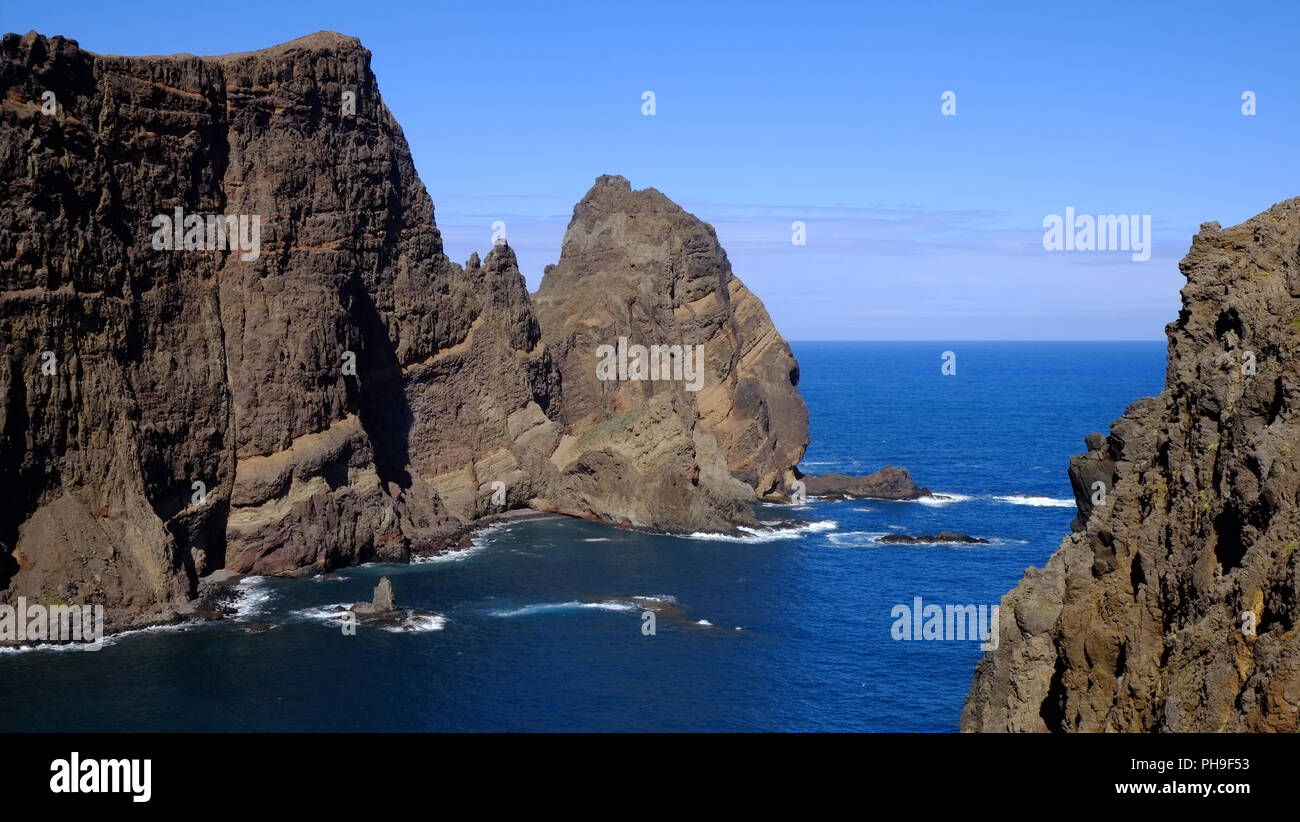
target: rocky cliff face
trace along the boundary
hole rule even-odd
[[[1300,729],[1300,577],[1297,572],[1300,538],[1300,417],[1300,200],[1290,200],[1232,229],[1205,224],[1179,267],[1187,278],[1179,320],[1169,325],[1168,371],[1163,394],[1131,405],[1107,437],[1089,435],[1088,453],[1071,461],[1071,478],[1080,504],[1075,529],[1043,569],[1031,569],[1001,604],[999,644],[978,666],[960,723],[965,731],[1248,731]]]
[[[708,343],[707,401],[656,389],[640,403],[590,392],[585,352],[570,344],[555,358],[547,340],[570,340],[566,325],[544,331],[508,246],[459,266],[445,256],[429,196],[417,177],[401,130],[382,104],[366,50],[353,38],[324,32],[263,51],[217,57],[113,57],[84,52],[72,40],[5,34],[0,51],[0,388],[0,598],[103,603],[115,628],[190,609],[197,579],[220,567],[255,573],[310,573],[373,558],[395,560],[448,543],[483,514],[526,504],[650,528],[729,527],[746,515],[737,502],[769,488],[798,460],[806,439],[806,416],[793,386],[797,368],[759,303],[733,279],[707,225],[628,207],[623,212],[666,235],[633,251],[650,290],[700,277],[713,285],[692,285],[653,310],[675,333]],[[620,267],[617,244],[604,241],[602,256],[584,256],[589,230],[567,239],[561,270],[600,276],[604,265]],[[580,291],[546,301],[562,323],[584,323]],[[637,273],[619,271],[633,290],[621,314],[639,317]],[[631,435],[654,445],[635,452],[604,444]],[[676,208],[654,192],[664,213]]]

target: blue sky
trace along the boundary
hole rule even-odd
[[[0,7],[0,29],[68,35],[89,50],[116,54],[221,53],[261,48],[326,28],[357,36],[370,50],[383,97],[405,130],[450,255],[458,261],[490,247],[491,222],[502,219],[532,289],[557,255],[572,207],[600,173],[622,174],[636,187],[653,186],[715,226],[737,274],[763,299],[782,333],[790,339],[1160,339],[1179,309],[1177,265],[1201,221],[1234,224],[1300,192],[1300,98],[1292,58],[1298,6],[1194,3],[990,4],[978,3],[564,3],[124,3],[6,0]],[[1043,219],[1071,205],[1080,214],[1150,214],[1154,228],[1153,253],[1144,263],[1121,251],[1045,251]],[[806,223],[807,245],[791,245],[791,222]],[[956,117],[941,114],[942,93],[956,93]],[[1257,115],[1242,115],[1242,92],[1255,92]],[[641,114],[645,90],[656,93],[656,115]]]

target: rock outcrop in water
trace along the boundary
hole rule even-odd
[[[923,544],[990,544],[989,540],[983,538],[971,536],[962,532],[954,532],[944,530],[935,535],[920,535],[914,536],[903,534],[887,534],[878,538],[878,542],[888,544],[904,544],[908,545]]]
[[[1179,319],[1166,328],[1169,341],[1166,386],[1161,395],[1132,404],[1106,438],[1091,434],[1088,454],[1071,462],[1071,476],[1079,504],[1077,527],[1043,569],[1031,569],[1001,604],[999,645],[978,665],[960,722],[965,731],[1295,731],[1300,729],[1300,551],[1300,417],[1300,200],[1289,200],[1232,229],[1205,223],[1180,267],[1187,279]]]
[[[807,475],[802,478],[807,495],[823,497],[838,497],[855,499],[912,500],[933,496],[929,489],[918,486],[907,469],[888,466],[870,475],[857,476],[834,473],[819,475]]]
[[[479,516],[526,505],[644,528],[727,530],[751,516],[742,502],[775,486],[797,461],[807,440],[805,409],[795,389],[797,366],[760,305],[734,278],[712,231],[652,190],[633,192],[621,178],[602,178],[581,205],[535,312],[512,251],[503,245],[461,267],[448,259],[401,129],[383,106],[367,52],[354,38],[323,32],[263,51],[214,57],[114,57],[83,52],[71,39],[6,34],[0,47],[0,388],[0,598],[104,603],[114,629],[192,611],[197,580],[219,568],[258,574],[311,574],[370,559],[395,560],[454,543]],[[609,333],[704,346],[705,375],[699,393],[668,383],[597,384],[592,345]],[[177,220],[176,232],[159,229],[163,217]]]
[[[387,577],[382,577],[376,587],[371,602],[361,602],[353,604],[352,611],[359,615],[363,614],[368,615],[388,614],[397,610],[392,584]]]

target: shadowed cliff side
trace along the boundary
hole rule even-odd
[[[978,665],[960,722],[963,731],[1296,731],[1300,726],[1300,577],[1297,572],[1300,531],[1300,420],[1300,256],[1300,201],[1293,198],[1229,230],[1205,223],[1179,267],[1187,279],[1178,320],[1168,326],[1168,366],[1165,391],[1132,405],[1107,436],[1089,435],[1087,453],[1071,461],[1071,478],[1080,507],[1075,529],[1043,569],[1031,569],[1001,603],[999,643]]]

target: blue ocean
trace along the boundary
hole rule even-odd
[[[980,650],[978,641],[899,641],[890,634],[898,604],[995,605],[1030,565],[1043,565],[1067,532],[1074,511],[1066,467],[1090,431],[1104,432],[1129,403],[1163,389],[1165,343],[951,343],[805,342],[792,344],[801,367],[800,389],[809,407],[812,441],[801,467],[805,473],[870,473],[886,465],[905,467],[939,498],[915,502],[809,500],[805,505],[758,505],[760,520],[799,519],[803,527],[742,538],[678,537],[629,532],[571,519],[524,521],[488,529],[465,551],[420,564],[364,566],[340,571],[337,579],[248,579],[240,583],[239,615],[223,621],[129,633],[96,652],[71,649],[0,652],[0,731],[954,731]],[[328,608],[369,598],[380,576],[391,579],[399,606],[431,612],[405,632],[367,626],[345,636]],[[935,534],[943,529],[989,539],[990,545],[889,545],[876,542],[884,533]],[[654,634],[643,633],[646,611],[656,614]],[[945,351],[957,373],[942,374]]]

